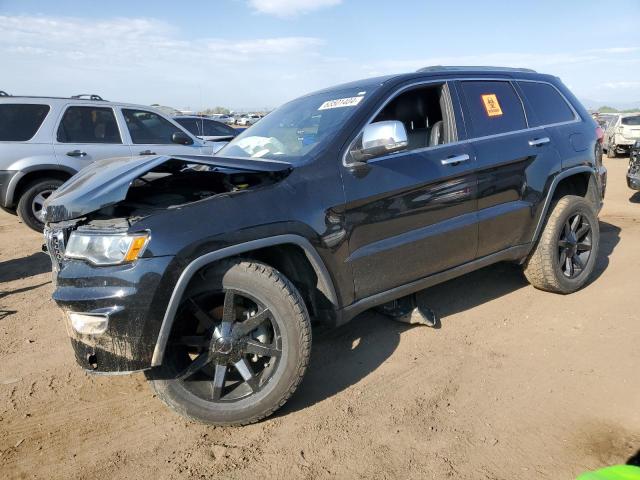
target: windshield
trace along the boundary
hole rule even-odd
[[[622,118],[621,123],[624,125],[636,126],[640,126],[640,115],[638,116],[634,116]]]
[[[271,112],[220,150],[217,155],[230,157],[275,159],[295,163],[301,162],[303,157],[329,143],[338,131],[354,113],[362,102],[367,93],[361,89],[353,88],[321,93],[296,99]]]

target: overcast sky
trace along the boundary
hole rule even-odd
[[[220,105],[238,109],[273,107],[304,93],[338,83],[376,75],[409,71],[428,65],[496,65],[528,67],[559,76],[580,98],[621,105],[640,104],[640,0],[616,0],[615,6],[602,1],[543,1],[529,2],[466,1],[288,0],[110,1],[102,2],[59,0],[47,2],[27,0],[0,0],[0,89],[14,94],[63,95],[97,93],[108,99],[145,104],[155,103],[193,109]]]

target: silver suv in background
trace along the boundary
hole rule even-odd
[[[603,148],[606,152],[608,158],[614,158],[619,153],[629,154],[632,147],[638,139],[640,141],[640,113],[634,113],[632,114],[624,114],[618,115],[608,123],[604,137]]]
[[[97,95],[80,95],[69,98],[12,96],[0,91],[0,207],[4,210],[18,215],[25,224],[36,231],[43,230],[42,207],[45,199],[57,188],[81,169],[97,160],[114,157],[134,157],[142,155],[212,155],[223,145],[204,141],[194,136],[173,120],[152,107],[105,101]]]

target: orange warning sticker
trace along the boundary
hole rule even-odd
[[[503,112],[497,98],[496,94],[483,94],[481,96],[486,112],[489,117],[499,116],[503,115]]]

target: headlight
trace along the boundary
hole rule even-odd
[[[113,265],[132,261],[136,259],[141,255],[145,248],[149,237],[148,233],[125,235],[102,234],[84,233],[75,231],[71,233],[65,252],[65,257],[86,260],[96,265]]]

